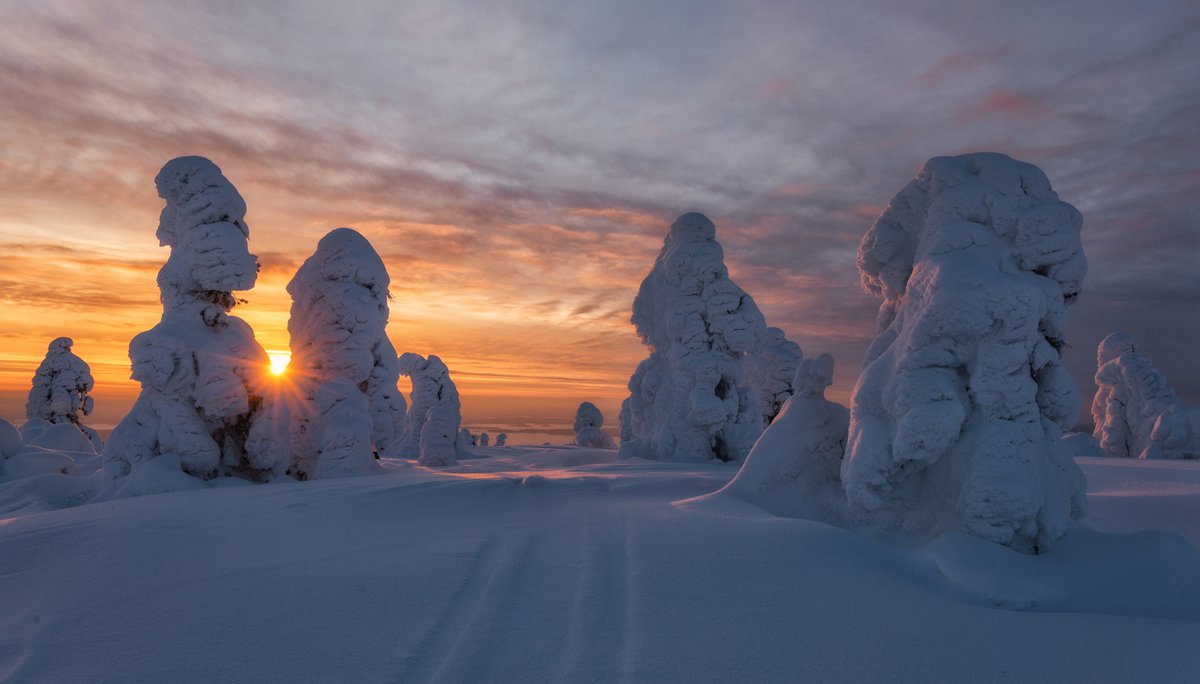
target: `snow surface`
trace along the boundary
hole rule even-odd
[[[800,347],[786,342],[781,332],[770,332],[753,298],[730,279],[714,224],[704,215],[692,212],[680,216],[671,226],[661,251],[634,299],[632,321],[643,343],[650,348],[650,356],[640,363],[627,384],[631,394],[622,405],[620,420],[621,455],[673,461],[743,460],[758,437],[777,400],[790,394],[790,387],[777,386],[781,374],[785,386],[792,376],[785,364],[799,360]],[[794,352],[795,359],[779,359]]]
[[[46,356],[35,372],[26,405],[26,418],[30,420],[43,420],[52,424],[69,423],[77,427],[89,440],[93,450],[98,451],[104,446],[98,433],[84,424],[84,417],[92,412],[94,402],[89,393],[93,388],[94,380],[87,363],[72,352],[73,340],[67,337],[58,337],[49,344]]]
[[[390,457],[402,455],[407,404],[397,386],[401,364],[385,330],[389,315],[388,303],[390,279],[384,263],[367,239],[350,228],[338,228],[326,234],[286,287],[293,300],[288,326],[292,353],[289,376],[303,399],[290,407],[291,472],[306,478],[367,474],[376,468],[374,452]]]
[[[733,463],[679,464],[626,459],[607,449],[510,447],[447,469],[429,470],[406,460],[383,459],[384,475],[234,487],[237,477],[201,482],[164,457],[134,471],[140,487],[184,490],[37,513],[86,489],[91,477],[48,474],[0,485],[0,680],[15,682],[72,681],[636,681],[969,681],[1192,682],[1200,665],[1200,525],[1200,462],[1085,459],[1092,513],[1053,549],[1035,557],[956,532],[905,548],[825,524],[774,515],[738,500],[693,499],[721,488],[737,470]]]
[[[1098,390],[1094,396],[1091,410],[1095,426],[1094,435],[1101,448],[1111,456],[1124,457],[1182,459],[1200,459],[1200,407],[1186,405],[1177,397],[1161,372],[1145,357],[1138,354],[1136,341],[1131,335],[1113,332],[1098,344],[1095,380]]]
[[[865,289],[881,298],[876,334],[852,397],[850,433],[841,476],[853,512],[874,524],[906,528],[918,534],[956,529],[1033,553],[1044,550],[1065,533],[1072,518],[1084,513],[1084,479],[1059,438],[1078,420],[1080,391],[1062,364],[1060,352],[1066,337],[1066,305],[1078,295],[1087,268],[1080,240],[1081,215],[1074,207],[1059,200],[1039,168],[992,152],[931,159],[889,205],[862,240],[857,260]]]

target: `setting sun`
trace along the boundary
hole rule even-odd
[[[274,375],[279,376],[285,373],[290,362],[291,356],[291,352],[286,350],[266,350],[269,358],[270,368],[270,372]]]

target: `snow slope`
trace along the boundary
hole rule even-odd
[[[618,462],[614,451],[569,447],[472,449],[475,458],[436,472],[403,460],[383,460],[386,475],[234,487],[226,477],[207,484],[164,468],[201,488],[36,513],[86,484],[87,476],[46,475],[0,484],[0,680],[18,682],[67,681],[689,681],[1193,681],[1200,665],[1200,525],[1200,463],[1080,459],[1091,485],[1091,514],[1046,555],[1031,556],[957,533],[905,549],[816,522],[778,517],[733,499],[692,498],[718,490],[737,470],[732,463],[673,464],[634,459]]]

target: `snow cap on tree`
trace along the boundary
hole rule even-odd
[[[93,399],[88,395],[95,383],[88,364],[72,352],[73,340],[67,337],[58,337],[49,344],[47,354],[34,375],[26,406],[26,418],[30,420],[40,419],[52,424],[70,423],[78,428],[87,438],[95,451],[103,448],[99,434],[84,424],[84,418],[93,411]]]
[[[263,480],[278,467],[275,451],[269,448],[270,418],[262,411],[269,361],[246,322],[227,314],[237,301],[232,292],[252,288],[256,280],[258,259],[248,251],[244,201],[214,163],[200,157],[180,157],[167,163],[155,179],[159,194],[165,201],[157,232],[160,244],[170,247],[170,255],[158,275],[164,311],[159,325],[135,337],[129,346],[133,375],[143,388],[134,407],[113,432],[105,449],[105,470],[114,477],[122,477],[139,464],[165,454],[177,455],[184,472],[206,479],[224,472]]]
[[[389,316],[388,291],[390,280],[384,263],[366,238],[350,228],[338,228],[325,235],[286,287],[293,300],[288,327],[291,339],[293,379],[308,402],[293,417],[292,460],[296,472],[310,478],[317,472],[346,475],[365,474],[375,469],[374,448],[383,456],[398,456],[407,406],[397,386],[400,370],[396,353],[385,332]],[[364,420],[346,421],[350,406],[365,405]],[[329,453],[340,465],[321,464]],[[326,409],[337,415],[324,415]]]
[[[730,279],[713,222],[700,213],[690,213],[680,216],[671,227],[661,251],[634,300],[632,321],[644,344],[650,348],[650,357],[641,362],[629,382],[630,396],[622,406],[620,425],[622,457],[640,457],[675,461],[740,460],[744,457],[763,428],[764,414],[757,397],[762,392],[746,369],[768,343],[767,326],[753,299]]]
[[[574,443],[578,446],[607,449],[615,449],[616,445],[608,434],[603,430],[604,418],[601,411],[593,403],[585,401],[580,404],[575,415],[573,427],[574,437]]]
[[[1097,349],[1098,368],[1095,377],[1098,390],[1094,397],[1091,410],[1095,426],[1094,435],[1101,449],[1113,456],[1126,457],[1180,459],[1200,459],[1200,407],[1187,406],[1178,398],[1162,373],[1145,357],[1138,354],[1136,342],[1132,336],[1121,333],[1112,333],[1102,340]]]
[[[867,521],[920,533],[960,530],[1030,553],[1046,548],[1065,533],[1071,518],[1084,514],[1084,478],[1059,438],[1077,419],[1081,394],[1060,360],[1066,333],[1066,305],[1078,296],[1087,267],[1080,240],[1081,214],[1058,199],[1045,175],[1036,167],[997,153],[981,153],[930,159],[912,182],[896,195],[862,240],[857,260],[865,289],[881,298],[877,336],[869,350],[852,400],[848,447],[841,474],[851,508]]]

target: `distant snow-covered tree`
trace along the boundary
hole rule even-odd
[[[129,346],[134,378],[143,388],[133,408],[113,432],[105,448],[105,471],[118,478],[140,464],[164,454],[178,455],[183,471],[206,480],[224,472],[264,479],[281,465],[267,445],[272,424],[261,406],[270,363],[246,322],[228,314],[237,301],[233,293],[254,287],[258,269],[257,257],[248,251],[244,200],[215,164],[201,157],[180,157],[167,163],[155,179],[158,193],[165,201],[157,233],[160,244],[172,250],[157,278],[164,310],[160,323],[135,337]]]
[[[46,356],[35,372],[26,405],[26,418],[30,420],[43,420],[53,424],[69,423],[77,427],[88,439],[97,451],[101,450],[103,445],[98,433],[84,424],[84,417],[93,411],[93,399],[89,394],[95,383],[87,363],[72,352],[73,340],[67,337],[60,337],[50,342]]]
[[[484,432],[479,435],[478,441],[480,446],[485,447],[489,446],[490,438],[488,433]]]
[[[449,409],[455,432],[458,436],[461,425],[461,406],[458,391],[450,376],[446,365],[437,355],[431,355],[427,358],[415,353],[407,352],[399,357],[399,368],[401,374],[410,378],[412,384],[411,397],[411,406],[408,412],[401,449],[405,453],[419,453],[422,429],[430,408],[440,406]],[[457,440],[457,448],[460,456],[468,443],[461,438]]]
[[[981,153],[930,159],[912,182],[896,195],[862,240],[857,260],[865,289],[881,298],[877,336],[868,351],[852,400],[848,446],[840,475],[855,514],[880,525],[931,533],[954,528],[1027,552],[1045,549],[1066,532],[1069,521],[1085,512],[1084,478],[1060,437],[1077,420],[1081,394],[1060,360],[1066,333],[1066,306],[1078,296],[1087,267],[1080,240],[1081,214],[1058,199],[1045,175],[1036,167],[999,154]]]
[[[593,403],[585,401],[580,404],[575,415],[573,424],[574,442],[577,446],[607,449],[613,449],[617,448],[611,437],[603,430],[604,418],[602,412]]]
[[[506,446],[507,434],[502,432],[497,435],[495,443],[495,446],[500,447]]]
[[[429,407],[426,413],[426,418],[421,425],[418,463],[423,466],[434,467],[456,465],[458,449],[456,443],[458,434],[456,427],[460,417],[451,406],[442,404]]]
[[[761,379],[777,375],[764,357],[757,379],[750,369],[757,354],[772,346],[763,317],[753,299],[729,278],[714,224],[702,214],[688,213],[678,218],[671,227],[661,251],[634,300],[632,321],[644,344],[650,348],[650,356],[640,363],[629,382],[630,397],[622,405],[620,424],[621,456],[679,461],[738,460],[744,458],[762,430],[765,418],[773,415],[771,406],[782,390],[761,384]]]
[[[1110,455],[1120,457],[1179,459],[1200,459],[1200,407],[1187,406],[1176,395],[1161,372],[1145,357],[1138,354],[1135,338],[1122,333],[1111,333],[1099,344],[1097,352],[1098,368],[1095,377],[1098,390],[1094,397],[1091,410],[1095,425],[1094,435],[1101,448]]]
[[[337,228],[321,239],[314,254],[306,260],[286,287],[293,300],[288,328],[291,338],[291,376],[307,401],[292,418],[291,458],[294,471],[303,478],[366,474],[375,468],[373,448],[386,457],[399,456],[407,404],[397,386],[400,371],[396,352],[385,331],[389,316],[388,297],[390,279],[382,260],[364,236],[349,228]]]

